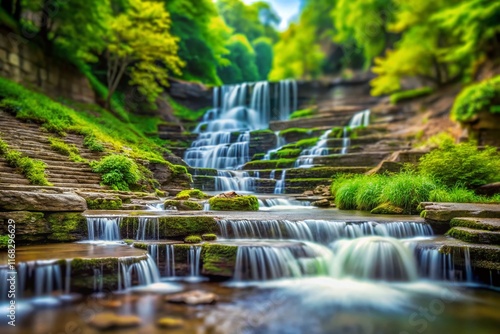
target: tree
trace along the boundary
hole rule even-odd
[[[220,66],[218,69],[218,74],[224,83],[238,83],[248,81],[257,81],[259,77],[259,73],[256,64],[255,52],[245,35],[238,34],[231,37],[226,46],[230,52],[228,58],[230,64],[225,66]]]
[[[110,107],[111,98],[124,74],[128,71],[130,78],[129,84],[137,86],[140,93],[147,97],[148,101],[153,103],[163,87],[168,85],[168,77],[170,72],[180,76],[183,63],[177,54],[178,48],[178,39],[170,34],[171,18],[161,3],[144,0],[130,0],[126,11],[111,19],[109,23],[110,29],[106,53],[108,65],[107,70],[108,94],[105,106]]]
[[[273,50],[271,40],[265,37],[261,37],[256,40],[252,43],[255,51],[256,57],[256,65],[258,70],[259,76],[259,80],[267,80],[269,74],[271,70],[273,61]]]

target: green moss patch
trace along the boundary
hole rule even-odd
[[[233,245],[216,244],[206,243],[202,247],[201,256],[203,265],[202,268],[202,274],[210,276],[219,276],[231,278],[233,275],[235,266],[238,247]]]
[[[389,203],[384,203],[379,205],[373,209],[371,211],[372,214],[403,214],[404,210],[401,208],[393,205]]]
[[[202,242],[202,238],[200,236],[194,235],[193,235],[186,237],[184,240],[185,243],[194,244],[200,243]]]
[[[96,198],[92,199],[88,198],[86,200],[88,208],[88,209],[93,210],[118,210],[122,208],[123,204],[122,200],[118,197],[110,198],[111,197],[107,197],[105,198]]]
[[[198,202],[187,200],[166,200],[164,203],[165,207],[175,207],[177,210],[182,211],[198,211],[203,209],[202,205]]]
[[[198,189],[190,189],[188,190],[183,190],[176,195],[176,200],[185,200],[190,198],[203,199],[210,197],[205,193],[202,191]]]

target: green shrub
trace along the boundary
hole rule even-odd
[[[210,206],[211,210],[218,211],[258,211],[259,207],[258,201],[257,197],[252,195],[240,196],[226,198],[224,197],[212,197],[209,201]]]
[[[196,244],[196,243],[200,243],[202,240],[203,239],[199,236],[193,235],[189,236],[187,236],[184,240],[185,243]]]
[[[113,154],[115,155],[109,155],[105,157],[98,162],[92,164],[93,171],[102,174],[102,183],[111,187],[116,190],[122,190],[126,191],[130,190],[130,186],[137,185],[137,184],[141,178],[138,165],[131,159],[125,156]]]
[[[379,206],[380,202],[380,197],[385,186],[387,181],[387,177],[378,175],[374,175],[372,176],[363,178],[361,184],[358,188],[356,196],[356,206],[358,210],[362,210],[369,211]]]
[[[78,162],[86,162],[86,160],[81,157],[78,148],[73,144],[66,144],[63,140],[53,137],[49,137],[48,139],[51,145],[51,148],[55,151],[59,153],[69,157],[71,161]]]
[[[411,99],[428,95],[432,93],[433,89],[430,87],[423,87],[421,88],[403,91],[395,93],[393,93],[390,97],[391,104],[396,104],[401,101]]]
[[[461,122],[465,122],[469,121],[478,113],[482,111],[489,111],[493,113],[500,113],[500,110],[493,105],[500,103],[500,76],[493,77],[494,78],[477,83],[463,89],[456,99],[451,112],[451,119]]]
[[[486,148],[480,151],[473,142],[466,143],[454,144],[446,140],[440,147],[423,156],[420,160],[419,169],[422,174],[435,178],[450,188],[457,184],[462,185],[468,188],[472,188],[496,181],[500,179],[500,156],[495,148]]]
[[[204,234],[202,235],[202,239],[205,241],[212,241],[217,240],[217,238],[216,234],[215,234],[209,233],[211,234]]]
[[[43,161],[35,159],[25,156],[20,152],[12,149],[4,141],[0,139],[0,155],[4,156],[8,163],[11,167],[18,168],[21,172],[33,185],[48,186],[52,185],[47,179],[45,173],[46,165]]]
[[[335,196],[335,202],[336,206],[340,209],[347,210],[353,210],[357,209],[357,198],[358,192],[366,181],[367,177],[365,176],[360,176],[344,180],[337,184]]]
[[[97,139],[93,133],[86,135],[84,138],[84,146],[93,152],[103,152],[105,148],[103,144],[98,140]]]
[[[430,177],[418,174],[414,172],[406,171],[387,178],[387,182],[380,196],[381,203],[387,202],[403,209],[405,214],[416,214],[419,203],[429,201],[429,193],[439,187],[434,180]]]
[[[294,111],[290,116],[289,119],[305,118],[313,116],[316,112],[316,110],[311,108],[306,109]]]

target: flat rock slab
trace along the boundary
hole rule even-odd
[[[465,227],[453,227],[447,234],[452,237],[466,242],[482,244],[500,245],[500,232],[492,231],[488,231],[473,229]]]
[[[427,220],[444,222],[448,222],[452,219],[458,217],[494,218],[500,218],[500,204],[483,204],[461,203],[422,203],[421,206],[424,210],[422,216]]]
[[[461,217],[457,218],[453,218],[449,224],[453,227],[464,227],[481,230],[494,231],[500,231],[500,218],[484,218]]]
[[[31,211],[52,212],[56,211],[61,212],[84,212],[87,208],[87,204],[84,198],[81,197],[74,193],[43,192],[23,191],[7,190],[0,190],[0,211]]]

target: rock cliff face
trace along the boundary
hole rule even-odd
[[[190,109],[195,110],[204,108],[211,107],[213,103],[212,89],[208,88],[201,84],[188,82],[176,79],[170,79],[170,87],[166,91],[171,97],[181,104]]]

